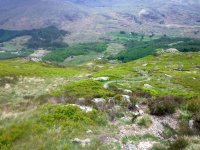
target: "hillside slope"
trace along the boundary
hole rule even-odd
[[[199,98],[200,66],[199,53],[168,53],[158,56],[149,56],[132,62],[121,64],[113,64],[97,61],[81,66],[59,66],[43,63],[38,63],[30,62],[24,59],[17,59],[0,61],[0,147],[4,149],[71,149],[75,150],[82,149],[100,149],[107,150],[116,148],[121,149],[130,147],[136,147],[139,149],[149,149],[153,146],[154,148],[175,149],[180,146],[190,150],[200,146],[200,140],[193,135],[199,135],[199,124],[198,119],[200,99]],[[192,119],[195,125],[188,126]],[[181,140],[181,144],[177,142]]]

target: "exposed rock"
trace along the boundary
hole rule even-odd
[[[125,89],[124,92],[126,94],[132,94],[132,91],[130,90]]]
[[[5,87],[3,88],[8,89],[11,87],[10,84],[5,84]]]
[[[180,51],[174,48],[168,48],[170,49],[166,49],[165,52],[170,53],[176,53]]]
[[[94,98],[92,101],[97,104],[101,103],[99,104],[104,103],[105,103],[105,99],[103,98]]]
[[[167,74],[165,74],[166,77],[171,78],[172,78],[172,76]]]
[[[108,81],[109,79],[109,77],[96,77],[98,78],[93,78],[94,81]]]
[[[140,115],[143,115],[144,113],[144,111],[142,110],[140,110],[138,111]]]
[[[159,12],[159,11],[155,9],[151,9],[145,8],[147,9],[143,9],[138,13],[140,14],[138,14],[140,18],[146,21],[159,21],[164,19],[164,15]]]
[[[122,100],[126,102],[131,103],[130,96],[128,95],[122,95]]]
[[[79,144],[84,147],[87,145],[89,145],[91,141],[92,140],[88,138],[83,140],[82,140],[78,138],[76,138],[71,142],[78,144]]]
[[[115,100],[113,97],[110,97],[108,100],[109,103],[111,104],[115,104],[116,101]]]
[[[148,84],[144,84],[144,87],[148,88],[152,88],[152,86]]]
[[[88,134],[92,134],[93,133],[92,130],[87,130],[86,133]]]
[[[70,104],[70,105],[79,107],[80,109],[87,112],[90,112],[94,109],[92,107],[84,106],[82,106],[74,104]]]
[[[189,120],[189,128],[192,129],[193,129],[194,125],[194,120]]]
[[[144,64],[141,66],[145,67],[149,64]]]
[[[93,101],[99,109],[103,109],[105,105],[106,101],[104,98],[95,98],[91,101]]]
[[[180,51],[174,48],[170,48],[165,50],[163,49],[157,49],[155,53],[156,55],[160,55],[166,53],[178,53]]]
[[[130,143],[129,142],[126,146],[126,150],[137,150],[137,147],[134,145]]]
[[[42,57],[49,53],[49,51],[43,49],[39,49],[37,50],[32,54],[29,56],[29,59],[32,61],[37,62],[42,61]]]
[[[139,105],[137,104],[134,106],[138,109],[139,109]]]
[[[153,145],[154,144],[157,142],[146,141],[142,141],[144,142],[140,142],[138,145],[138,150],[149,150]]]

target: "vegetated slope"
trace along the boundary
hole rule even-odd
[[[179,116],[179,121],[183,123],[189,119],[193,118],[191,112],[195,117],[200,107],[192,107],[198,104],[200,73],[199,67],[200,61],[198,52],[189,53],[166,53],[159,56],[149,56],[132,62],[120,64],[112,64],[101,61],[96,61],[81,67],[57,66],[44,63],[36,63],[18,59],[6,61],[0,61],[0,101],[1,105],[0,136],[0,144],[1,148],[7,148],[16,149],[21,148],[30,149],[34,147],[34,149],[44,149],[60,147],[63,148],[78,149],[82,148],[89,149],[95,149],[99,148],[106,149],[110,149],[122,146],[121,141],[125,146],[132,141],[138,147],[143,140],[151,141],[155,141],[165,147],[173,147],[168,140],[169,136],[177,139],[167,132],[170,129],[170,133],[175,131],[181,138],[181,134],[186,135],[185,131],[176,129],[178,118],[174,118],[170,114],[177,110],[181,112]],[[154,129],[155,123],[160,123],[159,117],[147,115],[147,103],[148,103],[151,114],[157,115],[169,114],[166,116],[162,116],[163,120],[168,119],[172,121],[167,122],[170,127],[161,125],[164,128],[158,130],[163,134],[157,134],[157,129]],[[133,116],[136,102],[145,115],[136,118],[136,122]],[[124,94],[130,98],[130,103],[124,99]],[[97,98],[102,103],[95,103],[93,98]],[[112,140],[105,141],[101,136],[105,136]],[[106,80],[100,79],[102,77],[110,77]],[[187,140],[192,138],[187,133]],[[187,146],[194,144],[192,140]],[[104,88],[104,84],[108,84],[108,87]],[[77,138],[82,140],[77,143]],[[67,105],[70,103],[79,105]],[[109,121],[113,121],[110,127]],[[92,111],[91,107],[97,109]],[[131,131],[127,128],[124,126],[130,127]],[[169,128],[174,124],[173,129]],[[123,115],[127,120],[123,120]],[[123,127],[123,134],[120,138],[122,131]],[[86,144],[81,143],[86,140]],[[36,142],[41,144],[35,145]],[[162,104],[161,108],[158,104]],[[106,99],[103,102],[102,98]],[[137,134],[140,130],[140,135]]]

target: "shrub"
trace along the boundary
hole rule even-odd
[[[194,127],[198,130],[200,131],[200,111],[198,114],[197,112],[194,116]]]
[[[50,94],[53,96],[59,97],[60,96],[65,95],[70,98],[69,99],[68,102],[75,102],[73,101],[78,99],[77,98],[83,97],[87,100],[86,103],[91,104],[91,101],[88,100],[92,100],[90,99],[95,98],[108,97],[113,95],[113,93],[104,88],[103,87],[101,82],[97,81],[89,80],[89,79],[87,80],[83,80],[71,83],[65,86],[61,89],[56,91],[54,91]]]
[[[189,111],[194,112],[192,113],[200,112],[200,97],[196,98],[195,98],[187,101],[186,104],[186,109]]]
[[[152,150],[167,150],[166,146],[162,145],[158,143],[156,143],[156,145],[155,143],[151,149]]]
[[[148,115],[142,115],[144,116],[139,116],[136,120],[136,124],[140,125],[139,126],[147,128],[151,126],[152,122],[152,118]]]
[[[46,137],[47,133],[48,134],[56,129],[63,131],[60,133],[56,133],[56,135],[59,134],[67,139],[77,136],[84,133],[89,129],[97,128],[97,127],[106,125],[107,121],[107,116],[102,112],[95,110],[88,112],[81,110],[79,107],[70,105],[54,105],[48,104],[42,106],[39,108],[29,116],[20,118],[17,118],[17,123],[16,121],[12,122],[6,126],[2,126],[0,129],[0,149],[4,148],[7,149],[13,149],[14,144],[22,144],[21,141],[26,141],[26,143],[23,143],[23,146],[28,146],[28,144],[36,142],[35,140],[39,138],[42,140],[44,140],[44,137],[48,139],[48,140],[55,139],[57,140],[56,145],[60,139],[56,139],[57,137]],[[41,147],[44,149],[48,149],[49,144],[46,143],[45,146],[47,148]],[[49,130],[51,132],[45,132]],[[29,149],[28,147],[24,149]],[[45,141],[41,141],[45,143]]]
[[[162,96],[150,101],[148,104],[149,109],[151,114],[160,116],[168,114],[172,114],[174,113],[177,106],[182,100],[182,99],[178,97],[168,96]]]
[[[180,136],[177,140],[170,144],[169,150],[182,150],[187,147],[189,143],[188,142],[185,138],[181,137]]]

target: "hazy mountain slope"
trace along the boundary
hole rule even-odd
[[[1,1],[0,4],[0,24],[1,28],[24,29],[36,28],[51,25],[57,25],[62,24],[63,21],[67,22],[70,21],[72,22],[81,18],[87,15],[86,11],[82,10],[83,9],[77,6],[72,3],[62,0],[56,1],[58,0],[26,0],[28,1],[20,0],[21,1],[15,0],[8,0],[6,1]]]
[[[70,42],[95,39],[109,32],[122,30],[142,32],[146,33],[165,34],[173,35],[174,34],[193,37],[200,37],[200,21],[199,10],[200,6],[199,1],[172,0],[168,1],[154,0],[131,0],[89,0],[26,0],[0,0],[0,28],[9,29],[29,29],[42,27],[51,25],[55,25],[61,28],[73,32],[66,40]]]

